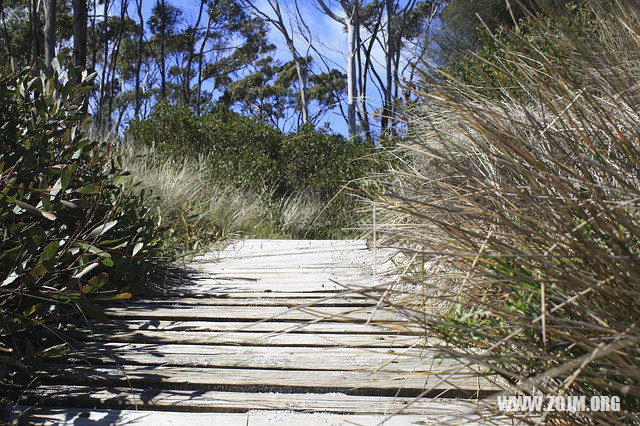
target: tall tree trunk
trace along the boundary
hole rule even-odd
[[[87,21],[88,17],[87,4],[87,0],[73,0],[73,35],[74,45],[73,54],[74,66],[86,68],[87,52]]]
[[[40,32],[40,26],[38,14],[38,0],[30,0],[29,4],[30,18],[31,34],[33,43],[32,44],[32,54],[31,58],[33,63],[36,63],[37,60],[42,57],[42,53],[39,30]]]
[[[161,99],[166,99],[166,74],[165,51],[166,23],[166,13],[165,0],[160,0],[161,10],[160,46],[160,58],[161,90]]]
[[[56,34],[56,0],[44,0],[45,16],[44,36],[45,50],[44,55],[45,63],[49,66],[55,56]]]
[[[370,30],[370,38],[367,46],[365,48],[362,39],[358,39],[361,47],[362,45],[365,57],[364,69],[361,73],[360,78],[362,79],[361,90],[361,94],[366,94],[368,85],[369,73],[372,72],[376,78],[379,78],[375,69],[372,65],[372,50],[378,38],[378,33],[380,32],[383,20],[384,12],[384,5],[381,5],[377,15],[373,29]],[[370,133],[370,126],[368,122],[366,130],[369,135]],[[384,94],[385,87],[382,83],[380,87]],[[366,112],[366,103],[363,102],[364,108],[363,108]]]
[[[86,68],[87,54],[87,23],[88,17],[87,0],[73,0],[73,36],[74,42],[73,55],[74,65],[77,67]],[[88,105],[87,96],[84,96],[82,107],[82,111],[83,115],[86,115],[88,110]]]
[[[356,99],[357,95],[356,80],[356,56],[357,34],[356,28],[357,18],[355,8],[351,12],[346,22],[348,38],[348,55],[347,78],[347,82],[348,128],[349,136],[351,137],[355,136],[357,132],[356,121]]]
[[[367,140],[370,136],[370,126],[366,100],[366,72],[363,72],[362,57],[362,49],[361,47],[362,43],[360,35],[360,28],[359,24],[356,28],[357,52],[356,59],[357,57],[357,70],[358,92],[359,93],[358,100],[359,102],[358,117]]]
[[[383,112],[381,120],[381,127],[383,131],[387,129],[391,115],[391,105],[392,93],[393,77],[392,62],[394,54],[393,51],[393,42],[394,36],[393,32],[392,17],[394,16],[393,9],[393,0],[386,0],[387,30],[387,42],[385,60],[386,64],[386,83],[384,93],[384,103]]]
[[[190,41],[189,48],[187,63],[185,70],[183,85],[183,94],[184,102],[188,105],[190,105],[190,98],[191,90],[190,83],[190,75],[193,58],[193,51],[195,47],[195,40],[198,29],[201,21],[202,15],[206,0],[201,0],[199,10],[198,17],[192,32]]]
[[[309,117],[308,106],[309,102],[307,96],[308,75],[306,66],[299,57],[295,62],[298,78],[300,89],[301,106],[302,122],[305,123],[309,122]]]
[[[98,38],[97,23],[97,0],[93,0],[92,19],[92,62],[90,68],[93,71],[95,71],[97,62],[97,43]]]
[[[114,87],[114,77],[116,70],[117,62],[125,25],[125,18],[129,3],[128,0],[121,0],[120,13],[119,33],[112,52],[111,59],[111,63],[109,73],[109,88],[108,111],[108,115],[110,120],[113,109]]]
[[[205,46],[210,32],[212,21],[210,13],[209,16],[206,31],[201,44],[199,52],[198,65],[198,83],[197,88],[196,111],[197,115],[199,115],[201,110],[201,101],[202,77],[202,72],[204,52]],[[217,0],[213,5],[214,10],[217,5]]]
[[[10,58],[12,55],[11,43],[10,39],[6,25],[6,20],[4,8],[2,0],[0,0],[0,17],[2,20],[2,27],[3,35],[5,39],[7,52]]]
[[[108,58],[109,54],[108,43],[109,41],[107,36],[108,30],[108,19],[109,1],[105,0],[103,11],[103,19],[104,31],[103,36],[104,40],[103,51],[103,60],[101,72],[100,85],[100,97],[98,103],[98,111],[101,124],[105,124],[106,117],[104,117],[104,110],[103,110],[107,87],[106,75],[108,64]]]
[[[142,66],[142,57],[144,30],[144,22],[142,12],[142,0],[136,0],[137,12],[140,26],[138,38],[138,51],[136,68],[135,83],[135,116],[138,117],[139,115],[141,104],[141,98],[140,75],[141,70]]]

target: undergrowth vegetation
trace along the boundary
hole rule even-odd
[[[140,190],[122,166],[120,159],[110,153],[109,147],[90,138],[88,128],[90,122],[82,111],[83,94],[90,90],[91,76],[72,67],[62,68],[57,58],[51,67],[30,68],[0,67],[0,252],[0,349],[3,353],[0,363],[0,381],[3,385],[12,383],[33,359],[70,350],[57,336],[57,330],[69,313],[76,312],[103,322],[105,318],[95,301],[130,298],[179,251],[180,242],[172,238],[171,229],[152,211],[145,192]]]
[[[261,190],[234,186],[216,179],[209,172],[210,163],[202,157],[181,159],[160,155],[147,148],[135,148],[131,146],[124,146],[120,150],[124,166],[139,182],[139,189],[145,189],[154,194],[154,199],[149,200],[158,215],[166,221],[181,224],[180,233],[184,247],[192,251],[201,248],[204,236],[210,235],[208,241],[244,237],[274,238],[302,236],[313,226],[313,222],[324,205],[307,194],[299,194],[281,198],[274,198],[272,190],[265,188]],[[338,230],[341,224],[336,224]]]
[[[359,188],[359,182],[369,173],[388,167],[382,150],[377,149],[372,141],[348,140],[323,128],[317,129],[307,124],[289,135],[256,119],[216,107],[199,116],[186,105],[159,103],[148,118],[131,122],[127,132],[127,144],[123,148],[129,161],[128,167],[144,186],[155,189],[154,193],[172,206],[169,211],[177,209],[194,214],[204,224],[212,225],[221,232],[221,236],[320,238],[348,237],[354,234],[353,229],[363,218],[358,213],[358,203],[352,192],[344,189],[348,185]]]
[[[448,343],[440,348],[444,354],[458,357],[500,376],[506,394],[553,395],[620,396],[620,412],[575,412],[515,413],[519,422],[571,424],[615,424],[639,422],[640,400],[640,165],[640,19],[636,10],[622,2],[604,9],[589,3],[562,15],[528,16],[513,28],[486,38],[487,47],[436,77],[427,72],[419,106],[408,115],[413,134],[401,148],[408,165],[377,177],[384,189],[374,194],[380,207],[386,211],[377,231],[406,254],[404,286],[391,288],[389,302],[409,317],[409,325],[421,327],[428,336],[436,336]],[[488,400],[486,412],[496,411],[495,400]]]

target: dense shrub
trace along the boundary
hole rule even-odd
[[[156,151],[169,157],[179,159],[203,157],[210,164],[209,173],[218,181],[233,184],[243,188],[260,189],[277,187],[280,183],[277,169],[280,143],[284,135],[278,130],[253,118],[243,116],[232,111],[215,108],[199,117],[185,104],[171,105],[167,103],[160,103],[153,110],[148,118],[131,122],[127,133],[134,145],[151,147]]]
[[[272,205],[274,214],[280,216],[282,231],[287,233],[296,228],[295,237],[322,238],[340,235],[340,229],[357,221],[359,217],[356,204],[350,191],[342,191],[345,185],[357,181],[373,171],[387,166],[381,159],[383,154],[372,142],[350,141],[340,135],[332,134],[326,129],[316,129],[311,125],[305,125],[296,132],[286,135],[276,128],[253,118],[217,107],[199,117],[189,108],[181,104],[171,105],[162,103],[157,105],[147,119],[132,122],[127,133],[134,146],[143,146],[153,150],[155,154],[179,161],[194,160],[207,166],[207,178],[212,188],[230,185],[236,188],[271,195],[272,199],[263,205]],[[305,220],[295,220],[296,226],[289,226],[287,218],[294,212],[304,212]],[[315,218],[309,218],[310,205],[320,205]]]
[[[346,183],[363,176],[367,170],[368,164],[366,156],[373,152],[373,145],[356,140],[348,142],[343,136],[329,133],[327,129],[315,129],[310,125],[305,125],[297,132],[290,134],[283,142],[281,149],[281,169],[285,188],[289,191],[304,189],[323,198],[334,196],[337,189]]]
[[[508,394],[551,395],[620,396],[620,411],[596,412],[561,411],[542,413],[515,413],[519,422],[569,424],[619,424],[640,422],[640,331],[637,323],[640,314],[640,92],[638,84],[640,55],[640,19],[637,10],[620,1],[614,10],[593,9],[569,22],[566,15],[556,20],[530,18],[549,49],[540,49],[539,40],[532,40],[525,29],[499,35],[507,41],[486,52],[483,64],[501,77],[479,71],[473,78],[478,84],[462,85],[453,77],[430,82],[430,93],[417,93],[425,101],[411,123],[414,134],[412,142],[405,145],[410,166],[382,178],[385,190],[374,194],[388,212],[380,229],[406,253],[404,299],[390,301],[417,326],[449,343],[438,348],[444,353],[480,366],[481,374],[493,372]],[[495,400],[488,400],[485,409],[496,412]],[[585,24],[582,16],[597,17]],[[393,286],[389,293],[400,293]]]
[[[43,66],[37,69],[0,68],[0,349],[24,363],[51,344],[41,330],[57,328],[56,321],[69,312],[79,310],[85,315],[103,321],[103,313],[93,304],[95,300],[129,298],[137,285],[144,282],[171,248],[151,211],[143,204],[144,192],[135,191],[129,177],[122,172],[117,160],[110,157],[107,149],[87,137],[88,120],[84,119],[81,107],[83,96],[90,88],[91,77],[71,67],[62,70],[56,58],[51,70]],[[6,380],[7,370],[0,367],[0,380]]]

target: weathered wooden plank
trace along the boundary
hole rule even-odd
[[[29,424],[53,426],[65,425],[84,426],[98,426],[134,424],[151,424],[173,426],[252,426],[270,424],[274,425],[337,426],[351,425],[370,426],[383,424],[387,426],[412,426],[432,424],[436,425],[449,423],[456,418],[452,413],[431,416],[409,415],[396,415],[389,418],[383,415],[347,415],[316,413],[298,413],[287,411],[251,411],[247,413],[169,413],[160,411],[132,410],[117,410],[38,408],[33,410],[25,421]],[[471,417],[463,423],[470,425],[486,424]]]
[[[88,324],[78,320],[73,323],[81,327],[89,326],[95,330],[100,331],[149,330],[159,330],[193,332],[264,332],[271,333],[288,332],[348,334],[392,334],[402,333],[411,334],[399,324],[392,323],[367,325],[363,323],[317,322],[310,322],[302,321],[298,322],[286,321],[281,322],[263,321],[256,322],[248,321],[195,321],[173,320],[159,320],[155,319],[143,320],[139,319],[121,320],[116,319],[108,324],[100,324],[92,321]],[[420,329],[414,332],[420,334]]]
[[[159,330],[150,330],[122,331],[106,330],[101,332],[94,329],[93,331],[83,330],[70,331],[66,334],[75,339],[86,341],[148,343],[189,344],[224,345],[263,346],[292,346],[309,347],[324,346],[347,347],[404,347],[415,346],[420,343],[420,339],[414,336],[398,335],[370,335],[338,334],[324,333],[320,334],[302,333],[268,333],[246,332],[194,332]],[[437,344],[434,339],[431,344]]]
[[[315,265],[288,263],[284,260],[278,262],[280,262],[286,265],[280,265],[268,263],[262,264],[250,263],[240,263],[206,264],[200,266],[197,270],[204,274],[218,275],[264,274],[265,276],[284,277],[291,276],[295,274],[303,280],[312,275],[354,277],[361,275],[364,277],[371,276],[373,271],[372,266],[362,262],[358,262],[358,266],[353,263],[341,264],[330,262]]]
[[[253,299],[257,298],[262,299],[276,298],[275,299],[325,299],[357,299],[359,300],[367,298],[359,293],[345,292],[341,291],[309,292],[266,291],[246,291],[242,292],[224,291],[209,294],[204,297],[199,297],[198,300],[207,299],[211,298],[212,299],[244,299],[246,298]]]
[[[174,307],[177,309],[190,306],[263,306],[302,307],[327,306],[338,307],[342,306],[347,307],[369,307],[375,305],[376,301],[372,299],[343,297],[334,297],[330,296],[323,298],[317,298],[300,297],[296,298],[276,297],[235,297],[231,298],[227,297],[196,298],[188,297],[169,297],[141,300],[137,299],[124,301],[115,302],[106,306],[119,307],[136,306],[141,303],[147,305],[151,305],[157,308],[163,307],[168,308]]]
[[[243,278],[207,278],[199,279],[197,284],[187,285],[181,285],[177,290],[183,294],[196,293],[205,295],[209,294],[218,293],[222,291],[229,292],[274,292],[278,291],[297,292],[312,292],[343,291],[348,287],[360,288],[365,287],[369,287],[373,284],[370,279],[365,280],[360,278],[355,279],[331,278],[303,281],[299,279],[291,279],[287,280],[279,279],[268,279],[254,280],[247,277]]]
[[[222,306],[185,306],[179,309],[160,307],[142,302],[134,302],[125,307],[107,307],[103,310],[108,317],[124,318],[188,319],[209,320],[308,320],[322,319],[335,321],[362,322],[369,320],[375,308],[325,307],[293,308],[264,306],[254,307],[242,306],[230,308]],[[402,321],[401,317],[395,313],[377,309],[372,319],[376,321]]]
[[[458,411],[470,411],[476,406],[476,402],[467,400],[441,398],[437,399],[349,395],[342,393],[311,394],[307,393],[239,392],[180,390],[165,390],[118,387],[58,386],[44,386],[36,391],[30,393],[34,401],[40,405],[92,407],[98,405],[105,408],[130,409],[172,409],[178,411],[207,411],[245,412],[252,410],[284,410],[298,412],[320,412],[342,414],[386,414],[402,411],[403,414],[440,415]]]
[[[328,392],[339,392],[358,395],[415,396],[423,394],[430,396],[454,395],[475,396],[479,389],[484,393],[499,389],[490,378],[478,377],[468,371],[455,374],[443,374],[419,372],[395,372],[375,370],[364,371],[298,370],[188,367],[133,365],[45,364],[33,372],[42,382],[79,385],[128,386],[173,389],[189,389],[248,392],[248,391],[317,393]]]
[[[150,365],[163,365],[205,367],[264,368],[325,370],[371,370],[396,371],[449,372],[454,373],[467,370],[467,365],[460,361],[447,358],[443,359],[429,350],[399,348],[395,349],[316,347],[312,348],[298,347],[280,347],[201,345],[159,344],[145,343],[115,343],[87,342],[74,345],[77,351],[63,356],[71,361],[82,362],[86,360],[107,363],[132,363]]]

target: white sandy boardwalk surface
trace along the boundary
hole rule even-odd
[[[106,308],[111,324],[80,324],[69,332],[73,339],[74,354],[51,360],[36,370],[41,384],[32,392],[31,405],[17,408],[25,411],[24,423],[35,424],[107,425],[111,424],[230,425],[293,424],[300,425],[414,425],[456,423],[482,423],[481,419],[465,413],[474,406],[474,396],[488,394],[494,387],[486,380],[477,378],[459,361],[439,358],[416,336],[400,330],[398,315],[375,308],[376,301],[345,290],[344,286],[366,286],[372,283],[373,254],[364,241],[246,240],[197,259],[190,267],[195,271],[163,297],[117,303]]]

